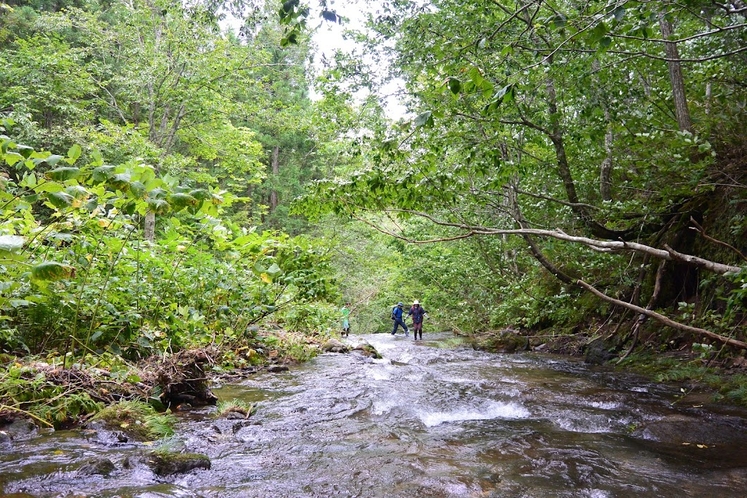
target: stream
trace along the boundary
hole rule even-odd
[[[744,497],[747,493],[747,410],[703,404],[697,397],[681,399],[681,388],[555,356],[535,354],[495,355],[461,347],[446,347],[450,334],[425,334],[425,342],[388,334],[349,337],[348,343],[369,342],[385,357],[379,361],[356,354],[324,354],[285,373],[258,373],[240,382],[213,388],[220,400],[239,399],[257,404],[257,412],[248,419],[215,418],[213,407],[180,412],[176,435],[162,443],[170,449],[208,454],[212,468],[159,478],[147,466],[126,464],[155,445],[102,441],[88,431],[43,431],[24,439],[0,442],[0,496],[9,497],[596,497]],[[106,476],[82,470],[88,460],[109,459],[115,468]]]

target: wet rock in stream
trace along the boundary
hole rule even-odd
[[[156,475],[163,476],[187,473],[196,469],[202,469],[209,470],[211,467],[211,462],[209,457],[203,454],[193,453],[167,453],[153,452],[147,461],[148,465]]]
[[[706,446],[734,446],[743,447],[747,446],[747,423],[744,419],[733,417],[722,417],[712,420],[704,420],[702,416],[697,418],[679,414],[665,417],[662,419],[649,422],[643,425],[633,432],[632,436],[648,440],[679,445],[698,444]]]
[[[341,342],[335,339],[328,339],[321,347],[322,351],[326,352],[341,353],[346,353],[350,351],[349,347]]]
[[[370,344],[366,342],[363,342],[353,348],[353,351],[357,352],[362,355],[368,357],[377,359],[381,359],[382,355]]]
[[[100,475],[107,476],[116,469],[113,462],[107,458],[103,457],[99,458],[94,458],[83,464],[78,470],[78,475],[83,476]]]
[[[9,424],[0,426],[1,433],[5,434],[7,438],[0,437],[0,444],[2,444],[3,439],[7,439],[7,442],[25,440],[30,439],[38,435],[38,428],[32,420],[26,419],[16,419]]]
[[[211,467],[211,459],[206,455],[198,453],[184,453],[160,451],[154,451],[143,455],[132,455],[127,457],[123,463],[124,468],[129,469],[133,469],[143,465],[148,468],[155,474],[162,477],[178,474],[185,474],[197,469],[209,470]]]

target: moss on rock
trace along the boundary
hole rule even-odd
[[[163,476],[186,473],[196,469],[203,469],[208,470],[212,467],[210,459],[207,455],[196,453],[175,453],[171,452],[155,451],[150,454],[146,462],[147,464],[156,475]]]

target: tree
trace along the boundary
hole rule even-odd
[[[702,111],[692,117],[692,129],[686,124],[685,109],[705,109],[705,91],[717,66],[733,77],[718,79],[719,94],[744,99],[744,89],[735,83],[745,75],[737,60],[745,48],[745,23],[727,7],[719,9],[707,2],[563,2],[552,5],[540,2],[455,2],[446,0],[427,5],[387,3],[370,25],[384,43],[396,42],[395,71],[404,78],[418,115],[396,139],[396,128],[372,152],[369,169],[346,180],[319,184],[309,202],[321,202],[334,211],[364,218],[363,212],[385,210],[400,218],[422,217],[438,227],[431,237],[415,237],[407,232],[407,222],[388,232],[409,241],[440,241],[509,233],[523,236],[535,259],[564,283],[582,285],[592,274],[597,286],[634,304],[647,291],[651,298],[647,308],[675,305],[696,298],[700,273],[712,262],[705,239],[696,240],[690,218],[720,226],[718,204],[702,194],[715,190],[724,203],[739,191],[715,187],[726,152],[738,135],[715,134]],[[584,268],[585,252],[547,240],[548,236],[558,240],[593,240],[591,247],[605,251],[606,242],[635,248],[633,260],[644,272],[633,271],[626,259],[608,256],[605,272]],[[701,251],[706,265],[695,271],[692,258],[673,256]],[[740,268],[737,253],[723,254],[732,275]],[[658,262],[662,256],[673,271],[662,278]],[[740,312],[729,315],[723,325],[740,323]],[[743,172],[736,174],[729,183],[744,186]],[[676,19],[677,32],[669,33],[671,19]],[[663,27],[667,37],[654,37]],[[694,7],[708,7],[703,16]],[[720,112],[731,114],[724,102]],[[675,70],[687,63],[689,71]],[[739,249],[742,239],[732,239]]]

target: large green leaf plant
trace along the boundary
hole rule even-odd
[[[8,135],[2,135],[0,145],[3,173],[0,194],[0,246],[3,277],[0,286],[1,333],[0,345],[4,350],[110,352],[136,357],[170,349],[242,338],[248,328],[293,302],[318,301],[335,298],[325,254],[308,241],[292,239],[282,234],[259,233],[221,222],[221,212],[235,197],[223,190],[186,188],[173,177],[159,177],[149,165],[133,162],[109,166],[96,151],[85,156],[93,158],[83,162],[80,146],[73,146],[64,157],[15,143]],[[140,225],[146,212],[153,210],[165,219],[158,242],[143,241]]]

